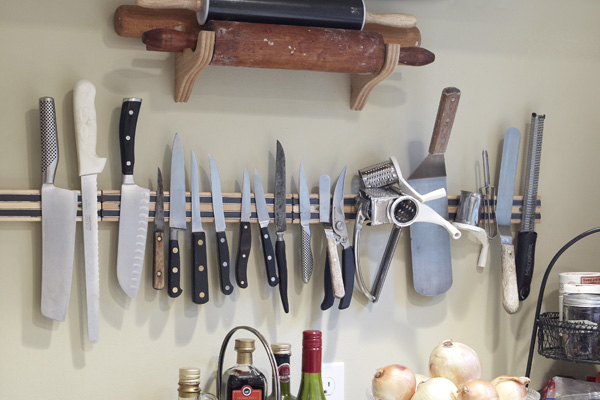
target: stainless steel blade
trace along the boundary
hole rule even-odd
[[[287,226],[286,199],[286,174],[285,155],[281,143],[277,140],[275,181],[274,200],[274,205],[275,225],[278,236],[285,232]]]
[[[182,144],[178,134],[176,134],[173,143],[171,163],[171,175],[169,201],[170,212],[169,213],[169,228],[186,230],[186,217],[185,168],[183,150]]]
[[[212,202],[215,225],[216,232],[224,232],[226,228],[223,202],[220,179],[217,165],[215,161],[209,153],[209,164],[210,168],[211,184]]]
[[[258,220],[260,227],[264,228],[268,226],[270,222],[270,218],[268,210],[264,193],[264,189],[261,182],[260,178],[256,169],[255,168],[254,175],[254,185],[255,201]]]
[[[310,225],[311,209],[309,191],[303,166],[300,164],[299,191],[300,213],[301,230],[301,258],[303,282],[308,283],[312,274],[313,268],[313,258],[311,246],[311,236]]]
[[[501,167],[500,169],[497,200],[496,211],[496,216],[502,243],[512,244],[512,233],[510,227],[511,222],[514,191],[519,153],[520,137],[519,129],[511,128],[505,134],[503,147]]]
[[[329,175],[322,175],[319,180],[319,212],[320,222],[323,224],[329,224],[331,220],[330,213],[331,192],[330,179]]]
[[[521,232],[533,232],[535,223],[535,214],[538,189],[539,173],[541,158],[541,153],[545,115],[539,115],[534,113],[532,116],[529,136],[526,174],[524,183],[523,210],[522,214]]]
[[[164,232],[164,224],[165,226],[164,217],[164,196],[162,174],[160,168],[158,168],[157,177],[156,202],[155,200],[154,228],[156,232]]]
[[[300,165],[299,180],[299,192],[300,214],[300,220],[302,226],[309,226],[311,214],[310,205],[310,198],[304,169],[302,165]]]
[[[86,290],[87,318],[88,332],[88,338],[90,342],[95,343],[99,341],[99,321],[100,317],[99,300],[99,267],[98,244],[98,214],[97,191],[97,175],[85,175],[81,177],[83,226]]]
[[[345,218],[344,207],[344,185],[346,170],[345,166],[339,177],[334,191],[332,209],[332,215],[333,229],[337,235],[345,239],[341,243],[344,248],[346,248],[350,246]]]
[[[200,203],[199,189],[198,168],[197,163],[194,152],[192,150],[190,154],[191,162],[191,205],[192,232],[202,232],[203,228],[201,220]]]
[[[241,209],[241,216],[240,218],[241,222],[250,222],[251,212],[251,194],[250,183],[248,173],[246,169],[244,169],[243,178],[242,190]]]

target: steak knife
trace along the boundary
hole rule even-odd
[[[164,210],[164,198],[162,174],[160,168],[158,168],[157,177],[157,185],[155,205],[154,224],[154,235],[153,274],[153,288],[159,290],[164,289],[164,227],[165,223]]]
[[[278,285],[279,281],[276,271],[275,256],[268,228],[270,221],[270,216],[268,211],[263,187],[260,178],[256,169],[254,171],[254,185],[255,199],[257,215],[261,233],[261,243],[262,245],[268,283],[272,287]]]
[[[236,265],[236,279],[237,283],[240,288],[247,288],[248,284],[247,279],[247,265],[251,247],[251,230],[250,226],[251,208],[251,202],[250,183],[248,173],[244,168],[243,177],[240,222],[240,229],[239,242]]]
[[[325,231],[326,238],[333,237],[333,231],[331,227],[330,207],[331,197],[330,177],[324,173],[319,180],[319,219]],[[329,256],[329,252],[326,252],[325,257],[324,280],[324,298],[321,304],[321,309],[326,310],[332,307],[335,299],[333,291],[332,277],[331,272]],[[343,283],[340,288],[343,290]],[[339,265],[339,259],[337,259]]]
[[[206,236],[201,222],[200,199],[199,188],[198,167],[194,152],[192,150],[190,155],[191,161],[191,200],[192,238],[192,301],[197,304],[203,304],[209,301],[208,271],[207,266]]]
[[[277,236],[276,245],[276,256],[279,279],[279,290],[285,314],[289,312],[289,306],[287,290],[287,268],[286,251],[284,237],[287,225],[286,200],[286,176],[285,155],[281,143],[277,140],[275,181],[274,201],[275,209],[275,223]]]
[[[171,167],[171,175],[169,199],[169,256],[168,279],[168,296],[175,298],[181,295],[182,290],[180,284],[180,251],[178,239],[178,231],[186,229],[185,168],[184,162],[183,147],[179,135],[175,134],[172,150]]]
[[[300,214],[301,236],[301,252],[302,274],[304,283],[308,283],[311,277],[313,270],[313,258],[310,239],[311,239],[310,222],[311,213],[310,206],[310,198],[305,174],[303,166],[300,164],[299,181],[299,192]]]

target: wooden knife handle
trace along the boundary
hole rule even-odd
[[[429,151],[430,154],[437,155],[444,154],[446,150],[459,102],[461,93],[460,90],[454,87],[447,87],[442,92],[431,141]]]
[[[158,28],[171,29],[192,33],[197,36],[198,32],[203,29],[198,23],[195,12],[183,9],[158,9],[146,8],[130,5],[121,5],[116,10],[114,16],[114,27],[117,34],[124,37],[141,38],[144,32]]]
[[[375,13],[365,12],[365,23],[369,23],[388,26],[396,28],[414,28],[417,24],[417,20],[415,16],[407,14],[397,13]]]
[[[511,244],[501,244],[501,251],[502,275],[503,303],[503,308],[510,314],[517,312],[519,305],[519,301],[516,271],[514,246]]]
[[[327,250],[329,258],[329,263],[332,281],[333,293],[335,298],[343,298],[345,294],[344,284],[342,276],[341,266],[337,249],[337,245],[334,237],[327,237]]]
[[[164,232],[158,231],[154,233],[154,247],[153,270],[153,288],[159,290],[164,289],[165,280],[164,275]]]
[[[202,0],[136,0],[136,4],[139,6],[148,8],[169,9],[183,9],[192,10],[198,12],[202,10],[203,6]]]

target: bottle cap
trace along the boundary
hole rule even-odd
[[[253,352],[255,349],[255,340],[253,339],[247,339],[244,338],[240,339],[236,339],[235,342],[235,350],[239,352]]]
[[[318,330],[307,330],[303,332],[303,346],[306,347],[316,347],[320,348],[322,345],[322,332]]]
[[[179,390],[180,397],[186,398],[191,397],[200,392],[200,369],[192,367],[184,367],[179,369]]]
[[[285,355],[291,355],[291,344],[287,343],[274,343],[270,345],[274,354]]]

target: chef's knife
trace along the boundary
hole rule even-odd
[[[311,239],[310,224],[311,212],[310,207],[310,198],[304,169],[302,165],[300,165],[299,180],[299,192],[300,214],[301,236],[301,252],[302,272],[303,282],[308,283],[311,277],[313,269],[313,258],[310,240]]]
[[[344,204],[344,185],[346,170],[345,166],[338,178],[334,192],[332,206],[332,219],[334,232],[343,248],[342,253],[342,276],[344,288],[344,296],[340,299],[339,309],[345,309],[349,307],[351,301],[354,285],[355,270],[356,270],[354,255],[354,251],[348,236],[348,233],[345,221]],[[334,250],[337,252],[337,248]]]
[[[169,256],[168,279],[168,295],[174,298],[178,297],[182,291],[180,284],[180,251],[178,239],[178,230],[186,230],[185,168],[183,151],[183,147],[178,134],[175,134],[172,150],[171,167],[171,175],[169,199]]]
[[[286,251],[284,237],[287,225],[286,194],[286,190],[285,155],[281,143],[277,140],[275,181],[274,202],[275,222],[277,238],[276,243],[276,257],[279,279],[279,289],[283,307],[285,312],[289,313],[289,307],[287,291],[287,268]]]
[[[81,178],[82,206],[85,268],[88,335],[89,342],[96,343],[99,339],[99,268],[98,245],[98,211],[97,176],[104,168],[107,159],[99,157],[96,153],[97,131],[96,113],[94,101],[96,92],[94,85],[85,79],[77,83],[74,89],[73,99],[75,128],[79,166],[79,174]]]
[[[209,160],[211,181],[212,201],[213,210],[217,241],[218,259],[219,264],[218,267],[220,280],[221,290],[224,294],[228,295],[233,292],[233,286],[230,280],[230,262],[229,249],[225,230],[226,228],[222,195],[221,186],[218,168],[215,161],[209,153]]]
[[[194,152],[192,150],[190,155],[191,161],[191,200],[192,238],[192,260],[191,264],[192,276],[192,301],[197,304],[203,304],[209,301],[208,271],[207,266],[206,235],[201,220],[198,168]]]
[[[450,237],[447,231],[440,225],[422,222],[416,222],[410,226],[412,268],[414,289],[423,296],[433,296],[441,294],[449,290],[452,284],[452,263],[450,245]],[[428,154],[424,160],[408,178],[408,182],[418,193],[423,194],[442,189],[446,190],[446,174],[444,154],[446,150],[461,94],[458,88],[451,87],[443,89],[433,131]],[[448,200],[446,196],[430,201],[426,204],[444,218],[448,220]]]
[[[261,233],[261,240],[267,276],[269,285],[273,287],[279,284],[279,279],[276,272],[275,256],[268,228],[271,219],[268,211],[263,187],[260,178],[256,169],[254,171],[254,188],[256,208],[258,221]]]
[[[251,248],[251,230],[250,226],[251,208],[251,194],[249,177],[246,169],[244,169],[243,176],[240,223],[240,231],[236,267],[236,279],[237,283],[240,288],[247,288],[248,284],[247,279],[247,265]]]
[[[513,199],[519,151],[520,139],[520,133],[518,129],[511,128],[505,133],[499,179],[496,212],[496,216],[501,242],[502,277],[503,299],[503,305],[506,311],[511,314],[516,312],[519,307],[519,302],[515,263],[515,258],[511,226]]]
[[[517,281],[519,296],[521,301],[526,299],[529,295],[534,266],[535,247],[537,234],[534,230],[535,222],[535,215],[537,198],[543,131],[545,116],[533,113],[531,120],[529,139],[529,144],[527,158],[527,165],[524,188],[523,206],[521,228],[517,240],[516,261]]]
[[[42,186],[41,191],[42,225],[42,272],[41,311],[44,316],[59,321],[64,321],[66,317],[70,295],[74,257],[77,204],[77,192],[55,187],[54,180],[58,162],[58,143],[54,99],[50,97],[41,97],[39,101],[42,157]]]
[[[333,238],[333,231],[331,225],[330,207],[331,197],[330,177],[324,173],[319,180],[319,218],[325,232],[328,245],[329,243],[329,238]],[[335,299],[333,290],[332,273],[330,266],[330,258],[329,251],[327,251],[325,256],[324,279],[324,298],[321,304],[321,310],[328,310],[333,304]],[[334,256],[339,268],[339,259],[336,251]],[[340,288],[343,293],[343,281]],[[339,278],[341,281],[341,274]]]
[[[153,263],[153,288],[159,290],[164,289],[164,228],[165,224],[164,209],[164,196],[162,174],[160,168],[158,168],[157,179],[157,183],[154,220],[154,246]]]
[[[134,151],[136,127],[142,100],[138,98],[125,98],[122,104],[119,127],[119,137],[121,156],[122,181],[119,220],[119,229],[117,259],[117,276],[121,287],[128,296],[136,298],[138,293],[141,280],[145,251],[149,210],[150,191],[135,184],[133,176],[134,168]]]

